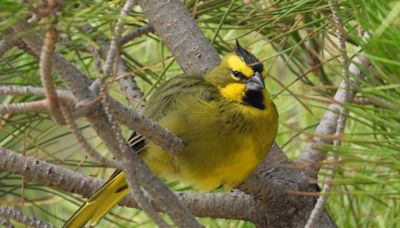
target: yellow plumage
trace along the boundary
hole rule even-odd
[[[178,76],[170,80],[161,86],[150,99],[145,110],[144,115],[156,121],[182,139],[184,143],[184,149],[178,156],[173,158],[165,151],[158,146],[150,142],[138,141],[133,147],[137,149],[143,148],[140,153],[141,157],[156,174],[170,180],[178,180],[188,184],[199,190],[209,191],[221,186],[229,189],[238,185],[253,171],[269,150],[276,135],[278,122],[278,117],[275,106],[270,99],[270,95],[264,87],[261,75],[266,75],[262,66],[254,56],[238,45],[235,52],[224,57],[220,65],[215,68],[204,77],[186,76]],[[123,172],[116,172],[100,190],[79,209],[64,227],[79,227],[89,222],[94,225],[116,204],[128,193],[128,189]]]

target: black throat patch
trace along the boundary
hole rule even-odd
[[[262,91],[247,90],[244,97],[243,98],[243,102],[256,108],[263,110],[265,109],[265,106],[263,102],[264,99]]]

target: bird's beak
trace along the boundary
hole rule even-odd
[[[260,91],[264,89],[265,87],[265,85],[262,77],[260,73],[259,72],[255,72],[253,76],[247,81],[246,85],[246,89],[249,90],[256,91]]]

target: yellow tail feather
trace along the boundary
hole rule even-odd
[[[125,178],[125,174],[121,171],[116,171],[108,181],[83,205],[81,207],[63,226],[65,228],[74,228],[83,227],[86,223],[90,222],[90,225],[93,226],[97,224],[101,218],[105,216],[112,208],[115,205],[119,202],[128,194],[129,190]]]

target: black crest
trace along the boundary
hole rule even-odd
[[[236,45],[235,52],[238,56],[242,57],[245,63],[252,68],[254,72],[260,72],[260,74],[263,70],[263,66],[262,64],[255,56],[245,49],[241,47],[237,39],[236,41]]]

